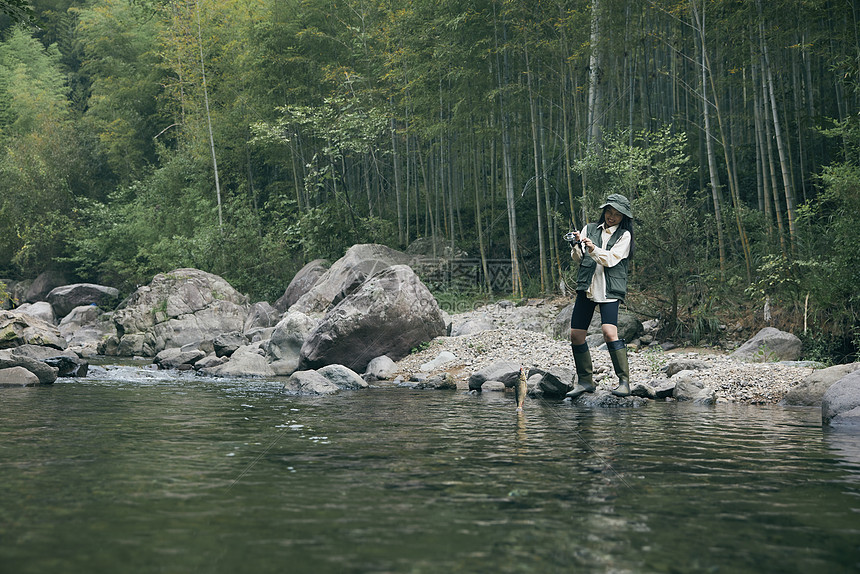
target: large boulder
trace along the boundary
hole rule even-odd
[[[42,320],[17,311],[0,311],[0,349],[20,346],[25,344],[29,344],[53,347],[61,350],[67,348],[67,341],[61,336],[57,327]]]
[[[15,366],[16,367],[0,368],[0,387],[23,387],[36,386],[41,384],[37,376],[23,367]]]
[[[24,295],[24,302],[30,302],[45,301],[48,293],[55,288],[69,283],[68,277],[62,271],[51,269],[42,273],[32,282]]]
[[[235,290],[229,283],[219,276],[195,269],[184,268],[155,276],[150,284],[139,288],[113,315],[117,331],[117,342],[105,346],[106,354],[154,356],[163,349],[206,340],[211,340],[223,333],[242,331],[248,310],[246,297]]]
[[[327,365],[317,370],[318,373],[322,375],[336,385],[339,389],[362,389],[368,387],[368,383],[359,375],[354,371],[342,365]]]
[[[42,361],[27,356],[14,354],[13,350],[0,350],[0,369],[17,367],[21,367],[34,374],[38,379],[41,384],[50,384],[56,381],[58,377],[59,369],[48,365]]]
[[[325,273],[329,266],[329,262],[324,259],[316,259],[307,264],[296,273],[284,293],[276,302],[274,307],[282,313],[286,312],[291,306],[297,302],[299,298],[312,289],[322,275]]]
[[[308,314],[325,312],[357,289],[369,278],[394,265],[408,265],[411,256],[382,245],[372,244],[360,244],[353,246],[325,272],[321,275],[312,288],[299,298],[290,308]]]
[[[99,346],[111,336],[116,337],[116,327],[113,322],[110,314],[105,312],[97,306],[89,305],[76,307],[60,321],[59,330],[60,335],[67,340],[69,350],[73,351],[82,357],[91,357],[97,355]]]
[[[837,365],[815,371],[789,390],[783,399],[782,404],[792,406],[820,406],[824,393],[837,381],[860,368],[860,363]]]
[[[27,344],[11,349],[11,353],[13,357],[19,356],[31,358],[46,364],[50,367],[58,368],[58,377],[85,377],[88,371],[89,363],[70,350],[59,350],[51,347],[31,345]]]
[[[407,355],[415,347],[445,333],[445,325],[438,303],[411,268],[405,265],[394,265],[383,270],[369,279],[354,292],[347,296],[328,312],[303,345],[301,351],[301,368],[316,368],[329,364],[342,364],[358,372],[363,372],[371,359],[384,354],[396,361]]]
[[[675,375],[676,381],[672,396],[678,401],[691,401],[696,404],[703,405],[713,405],[716,401],[716,392],[697,377],[696,371],[682,371]]]
[[[821,404],[822,424],[836,426],[848,425],[856,427],[860,426],[860,369],[845,376],[832,385],[823,395]]]
[[[49,292],[46,298],[53,308],[55,315],[59,318],[63,318],[76,307],[88,305],[95,305],[104,309],[114,309],[120,293],[116,288],[88,283],[79,283],[77,284],[65,285],[55,288]]]
[[[46,301],[40,301],[33,303],[25,303],[15,308],[15,312],[23,313],[36,318],[40,319],[45,322],[54,325],[58,322],[52,305]]]
[[[754,362],[796,361],[801,356],[802,344],[799,338],[792,334],[772,327],[765,327],[731,354],[732,358],[743,361]]]
[[[299,368],[300,355],[303,344],[309,337],[314,328],[318,325],[318,322],[301,312],[290,310],[286,314],[276,326],[270,338],[264,345],[267,356],[275,373],[281,375],[289,375]]]

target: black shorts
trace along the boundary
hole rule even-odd
[[[589,299],[586,295],[585,291],[577,291],[577,296],[571,318],[571,329],[587,330],[591,322],[595,308],[599,305],[601,316],[601,323],[617,326],[618,322],[619,301],[604,303],[597,303]]]

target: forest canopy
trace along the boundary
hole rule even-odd
[[[188,265],[219,274],[257,300],[278,298],[300,266],[314,258],[337,259],[354,243],[373,242],[404,249],[419,238],[435,238],[480,263],[505,267],[509,280],[502,289],[480,279],[466,289],[482,296],[522,297],[570,292],[570,258],[562,234],[597,218],[600,201],[611,192],[629,196],[636,216],[637,248],[628,307],[661,319],[667,330],[699,341],[718,336],[728,323],[763,324],[766,305],[773,325],[803,333],[808,355],[844,359],[854,355],[860,342],[860,233],[860,82],[860,7],[854,0],[591,0],[342,1],[296,0],[0,0],[0,277],[23,280],[50,268],[129,292],[157,273]]]

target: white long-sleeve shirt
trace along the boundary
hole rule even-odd
[[[613,267],[629,256],[631,234],[626,230],[610,250],[595,246],[593,251],[588,252],[589,256],[597,262],[589,289],[586,292],[586,296],[593,301],[599,303],[604,303],[617,301],[617,299],[610,299],[606,297],[606,283],[604,273],[604,267]],[[618,226],[606,227],[604,223],[598,226],[602,231],[602,245],[607,245]],[[572,247],[571,256],[577,264],[581,261],[582,257],[579,247]],[[583,238],[588,237],[584,228],[580,233]]]

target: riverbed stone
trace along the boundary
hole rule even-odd
[[[456,380],[453,375],[447,372],[441,372],[428,377],[424,380],[416,382],[415,389],[456,390],[457,386]]]
[[[22,367],[34,374],[38,379],[41,384],[51,384],[55,382],[58,377],[59,369],[51,366],[39,360],[27,356],[14,354],[13,350],[0,350],[0,368]]]
[[[827,389],[821,400],[822,424],[832,426],[860,426],[860,370],[857,370],[841,378]]]
[[[506,361],[501,361],[493,364],[469,376],[468,383],[469,389],[479,391],[484,390],[484,384],[488,381],[496,381],[500,382],[507,387],[513,387],[519,379],[519,370],[521,365],[517,363]]]
[[[283,317],[275,327],[270,337],[263,347],[266,351],[272,369],[279,375],[288,375],[298,369],[302,346],[319,322],[300,311],[290,310]]]
[[[711,365],[704,361],[695,359],[681,359],[671,361],[664,366],[661,370],[666,373],[666,376],[670,378],[681,371],[700,371],[710,369]]]
[[[562,397],[573,388],[572,382],[574,377],[574,373],[572,369],[564,367],[553,367],[542,373],[537,383],[537,388],[544,397]]]
[[[673,397],[678,401],[691,401],[696,404],[703,405],[712,405],[716,403],[716,394],[715,390],[709,387],[702,381],[697,379],[694,371],[682,371],[676,375],[677,379],[673,393]]]
[[[225,356],[219,357],[214,352],[207,355],[194,363],[193,368],[198,371],[219,366],[227,362],[229,358]]]
[[[60,350],[50,347],[31,345],[27,344],[11,349],[12,356],[25,356],[42,362],[50,366],[58,369],[58,377],[85,377],[88,371],[89,363],[70,350]]]
[[[328,365],[316,370],[317,372],[335,384],[338,388],[351,390],[367,388],[368,384],[363,378],[354,371],[342,365]]]
[[[585,393],[574,399],[564,399],[575,405],[583,407],[594,408],[621,408],[640,407],[648,404],[648,400],[644,398],[632,395],[625,397],[620,397],[613,395],[608,389],[598,388],[594,393]]]
[[[0,367],[0,387],[23,387],[36,386],[41,384],[39,378],[34,374],[25,368],[18,366],[4,368]]]
[[[860,368],[860,362],[837,365],[815,371],[789,390],[781,404],[793,406],[820,406],[824,393],[837,381]]]
[[[796,360],[800,357],[802,349],[802,343],[799,338],[792,334],[772,327],[765,327],[731,354],[731,357],[737,360],[757,362],[791,361]]]
[[[469,335],[480,332],[497,329],[495,325],[491,320],[484,318],[476,318],[474,319],[468,319],[464,321],[452,320],[451,323],[450,336],[455,337]]]
[[[364,373],[364,378],[371,381],[382,380],[390,380],[397,370],[397,365],[391,358],[386,355],[381,355],[372,359],[368,364]]]
[[[223,364],[200,370],[205,374],[223,377],[271,377],[276,375],[265,356],[265,352],[261,348],[261,342],[240,346],[230,357],[229,361]]]
[[[187,365],[192,365],[207,355],[199,349],[184,351],[178,348],[170,348],[162,351],[157,354],[153,362],[158,365],[160,369],[179,369]]]
[[[24,296],[24,302],[30,302],[45,301],[48,293],[55,288],[69,283],[69,278],[63,271],[56,269],[48,269],[37,276],[35,280],[31,283]]]
[[[452,353],[448,351],[443,351],[432,360],[425,363],[420,366],[420,369],[425,372],[429,372],[451,361],[456,360],[456,356]]]
[[[323,375],[314,370],[303,370],[292,373],[284,386],[284,390],[289,393],[303,395],[329,395],[338,393],[340,389],[337,385]]]

